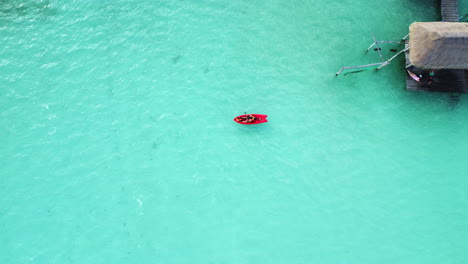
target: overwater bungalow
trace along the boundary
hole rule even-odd
[[[468,92],[468,23],[448,22],[417,22],[410,25],[410,29],[409,40],[406,44],[406,59],[407,77],[406,86],[408,90],[417,91],[466,92]]]
[[[409,34],[400,41],[377,41],[373,34],[374,42],[367,50],[368,51],[375,46],[374,50],[378,52],[381,62],[357,66],[343,67],[336,73],[337,77],[341,72],[350,69],[376,67],[377,70],[387,65],[400,54],[405,54],[406,58],[406,89],[413,91],[430,91],[468,93],[468,23],[458,22],[467,16],[459,16],[458,5],[457,0],[440,0],[441,8],[442,22],[416,22],[411,24],[409,28]],[[388,59],[384,58],[379,46],[386,43],[397,43],[405,46],[400,51]]]

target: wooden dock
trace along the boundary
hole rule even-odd
[[[422,80],[418,83],[407,74],[406,81],[406,89],[412,91],[426,91],[443,92],[447,92],[468,93],[468,70],[436,70],[431,84],[429,84],[429,71],[410,67],[409,70],[417,75],[422,75]]]
[[[434,71],[434,75],[430,81],[429,76],[429,70],[417,68],[413,66],[411,66],[406,69],[417,75],[422,77],[419,83],[416,81],[406,73],[406,89],[410,91],[426,91],[445,92],[468,93],[468,70],[460,69],[442,69]],[[405,53],[406,61],[406,65],[409,65],[409,48]],[[408,43],[404,44],[407,48]]]
[[[412,91],[430,91],[445,92],[468,93],[468,70],[464,69],[443,69],[435,70],[433,78],[429,76],[430,71],[426,69],[422,69],[410,66],[409,55],[409,48],[405,53],[407,70],[415,74],[421,78],[419,82],[415,80],[406,72],[406,89]],[[457,0],[441,0],[441,13],[444,22],[459,22],[459,13]],[[406,42],[404,46],[408,47],[408,42]]]
[[[442,17],[444,22],[459,22],[459,18],[458,1],[456,0],[441,0],[441,9]]]

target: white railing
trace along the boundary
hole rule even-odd
[[[404,44],[409,34],[404,37],[401,41],[376,41],[375,36],[372,32],[372,37],[374,41],[369,47],[366,51],[366,54],[372,47],[376,46],[376,51],[378,51],[380,57],[382,62],[363,65],[342,67],[336,74],[336,76],[337,76],[345,70],[350,69],[372,67],[379,66],[375,69],[377,70],[381,69],[383,67],[388,65],[395,58],[399,55],[407,51],[408,49],[409,48],[404,48],[401,50],[396,54],[389,59],[385,59],[382,54],[381,52],[381,48],[379,47],[379,43],[387,43],[400,44]]]

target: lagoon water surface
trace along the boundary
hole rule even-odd
[[[398,40],[407,34],[408,26],[415,21],[435,21],[440,19],[437,1],[396,0],[380,1],[290,1],[224,0],[108,1],[5,0],[0,2],[0,189],[0,263],[201,263],[205,264],[280,263],[335,263],[468,264],[468,166],[468,102],[465,96],[455,103],[447,94],[406,92],[403,57],[381,70],[334,76],[340,67],[378,62],[378,54],[364,51],[372,42],[371,33],[381,40]],[[243,126],[233,122],[232,118],[245,112],[268,114],[270,122],[255,126]],[[459,0],[460,14],[468,13],[468,1]],[[402,47],[387,45],[381,50],[387,58],[394,54],[389,49]]]

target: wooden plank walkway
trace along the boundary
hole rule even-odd
[[[468,93],[468,70],[439,70],[435,71],[435,75],[432,80],[432,84],[429,84],[428,81],[429,71],[410,67],[408,70],[418,75],[422,75],[423,76],[419,84],[414,80],[407,74],[406,81],[406,89],[412,91],[427,91]]]
[[[417,68],[411,65],[408,70],[417,75],[422,77],[419,83],[414,80],[407,72],[406,75],[406,89],[412,91],[430,91],[445,92],[468,93],[468,70],[462,69],[446,69],[436,70],[431,81],[429,77],[429,70]],[[441,13],[444,22],[459,22],[459,13],[457,0],[441,0]],[[410,65],[409,58],[409,50],[405,51],[406,65]],[[406,42],[404,46],[408,47],[408,42]]]
[[[406,73],[406,89],[412,91],[426,91],[445,92],[468,93],[468,70],[460,69],[461,70],[455,69],[435,70],[435,74],[432,79],[432,83],[429,85],[429,70],[425,69],[420,69],[413,66],[409,66],[408,70],[414,73],[419,76],[422,76],[421,81],[418,83]],[[409,65],[409,49],[405,53],[406,61],[406,65]],[[404,44],[407,48],[408,43]]]
[[[456,0],[441,0],[441,12],[443,20],[443,21],[448,22],[459,22],[459,18],[458,1]]]

